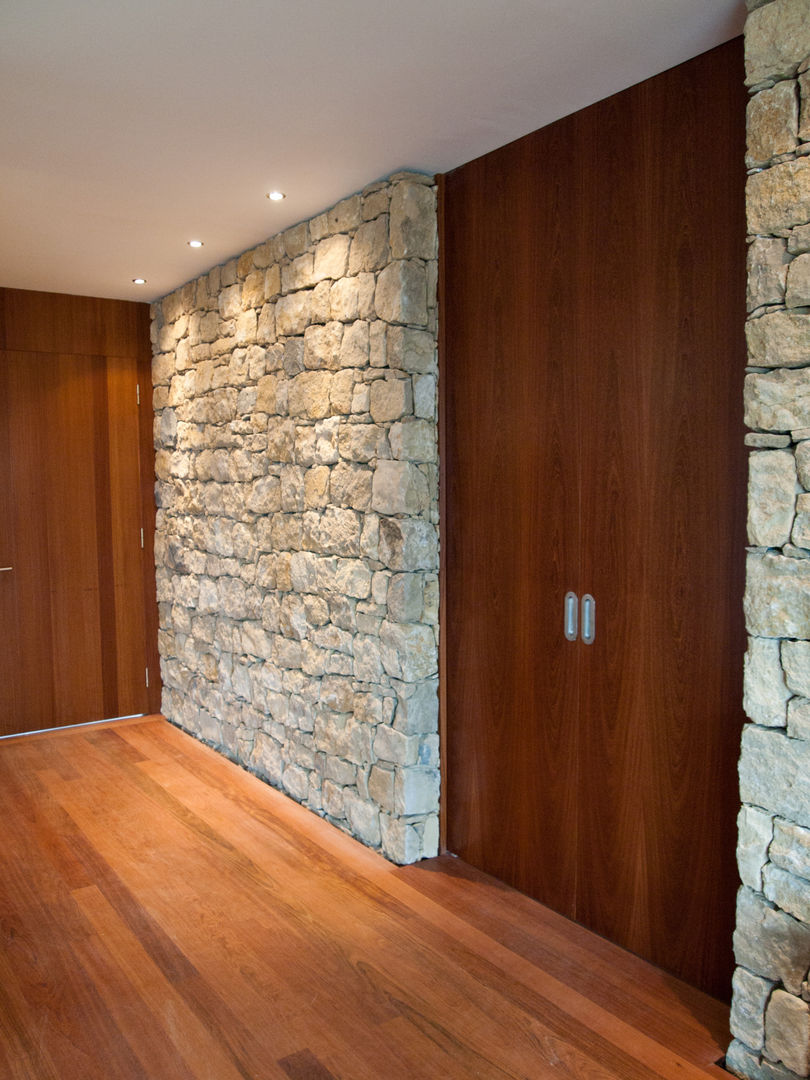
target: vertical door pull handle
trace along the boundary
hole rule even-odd
[[[13,570],[13,567],[9,566],[5,567],[0,567],[0,572],[9,572]]]
[[[578,598],[575,593],[570,591],[565,595],[564,606],[564,633],[566,640],[572,642],[577,640],[578,632]]]
[[[582,641],[586,644],[591,644],[594,642],[596,629],[596,605],[594,597],[589,594],[585,594],[582,599]]]

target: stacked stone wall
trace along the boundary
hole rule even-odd
[[[738,862],[742,884],[738,900],[731,1027],[734,1039],[726,1061],[732,1071],[751,1080],[780,1080],[810,1076],[810,616],[810,0],[752,0],[746,28],[746,75],[749,88],[747,165],[748,263],[748,371],[745,381],[745,416],[750,429],[749,542],[745,611],[750,641],[745,661],[744,702],[748,720],[743,736],[740,772],[742,807],[739,822]]]
[[[153,306],[153,369],[157,486],[156,555],[164,715],[396,862],[408,862],[437,853],[439,784],[437,716],[438,554],[436,228],[435,189],[431,178],[405,172],[370,187],[185,285]]]

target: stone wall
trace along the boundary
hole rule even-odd
[[[746,76],[752,95],[748,106],[747,203],[749,237],[748,335],[749,367],[745,382],[746,423],[750,427],[749,548],[745,611],[750,639],[745,665],[745,709],[750,722],[744,732],[740,766],[741,798],[738,857],[742,886],[738,900],[731,1027],[733,1038],[726,1064],[741,1076],[774,1080],[810,1075],[810,716],[810,0],[752,0],[746,30]]]
[[[154,386],[157,499],[156,553],[164,714],[172,720],[398,863],[437,853],[439,780],[437,719],[438,531],[436,302],[437,248],[435,193],[432,178],[404,172],[364,190],[187,284],[153,306]]]

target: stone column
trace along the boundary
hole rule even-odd
[[[437,853],[438,840],[437,637],[438,633],[437,274],[436,200],[432,177],[402,172],[283,232],[170,294],[153,308],[155,436],[158,481],[156,551],[164,715],[391,859],[403,863]]]
[[[810,965],[810,0],[750,0],[746,34],[746,77],[752,95],[748,106],[747,193],[749,256],[747,341],[749,366],[745,381],[745,416],[750,429],[749,544],[745,613],[750,640],[745,662],[744,705],[750,722],[744,730],[740,765],[741,799],[738,858],[742,886],[738,898],[731,1028],[734,1039],[726,1063],[735,1074],[755,1080],[785,1080],[810,1076],[810,993],[807,982]]]

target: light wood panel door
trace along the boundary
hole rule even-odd
[[[142,461],[142,419],[138,406],[139,356],[105,356],[4,349],[0,353],[0,445],[4,460],[0,481],[0,566],[11,568],[0,572],[0,624],[3,640],[0,663],[0,735],[151,711],[155,690],[147,688],[147,667],[156,683],[147,588],[149,573],[143,494],[144,481],[151,488],[151,468]]]
[[[745,469],[739,390],[744,366],[743,92],[740,43],[735,41],[463,167],[445,177],[443,238],[445,553],[446,818],[449,849],[604,935],[719,996],[728,995],[735,887],[734,830],[744,630],[741,612]],[[568,590],[596,598],[596,640],[589,646],[563,637],[563,597]]]

